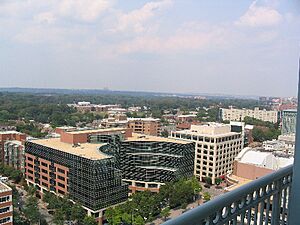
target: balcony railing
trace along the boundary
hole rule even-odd
[[[224,194],[194,209],[189,211],[174,219],[165,222],[164,225],[236,225],[240,224],[243,225],[284,225],[288,224],[288,214],[293,170],[293,166],[289,166],[267,175],[240,187],[230,192]]]

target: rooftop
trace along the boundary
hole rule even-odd
[[[2,192],[11,191],[12,189],[7,185],[2,182],[0,182],[0,194]]]
[[[147,142],[145,141],[152,142],[165,142],[181,144],[187,144],[192,142],[181,140],[169,138],[160,137],[154,136],[140,134],[134,133],[131,135],[133,136],[128,138],[124,141],[140,141]]]
[[[68,132],[67,130],[67,133],[74,134],[83,134],[98,133],[98,132],[101,133],[109,132],[118,131],[124,131],[125,128],[109,128],[105,129],[92,129],[76,130]]]
[[[160,121],[160,119],[153,118],[147,117],[149,118],[128,118],[128,121],[138,121],[136,120],[143,121]]]
[[[67,143],[63,142],[60,141],[60,138],[51,138],[47,139],[41,139],[31,140],[30,142],[48,147],[54,149],[68,153],[82,157],[93,160],[98,160],[108,158],[110,157],[103,153],[101,153],[98,149],[98,148],[105,145],[105,144],[84,143],[81,144],[76,147],[72,144]]]
[[[3,134],[23,134],[17,131],[0,131],[0,135]]]

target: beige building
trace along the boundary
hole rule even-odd
[[[278,111],[268,111],[265,109],[261,110],[257,107],[253,109],[255,110],[249,109],[244,109],[246,108],[240,109],[238,109],[231,107],[229,109],[223,108],[219,109],[221,110],[221,117],[223,121],[243,121],[245,117],[250,117],[264,121],[275,123],[279,122],[278,121]]]
[[[133,129],[131,130],[135,133],[146,134],[146,135],[159,136],[161,132],[161,124],[160,119],[148,118],[128,118],[128,128]]]
[[[7,225],[12,225],[13,223],[13,212],[12,195],[12,189],[7,185],[1,182],[0,183],[0,224]]]
[[[225,176],[228,171],[232,170],[233,164],[235,158],[243,148],[243,138],[241,133],[231,132],[231,126],[229,125],[214,123],[210,123],[206,125],[192,125],[190,130],[175,131],[171,133],[171,137],[178,139],[191,140],[195,142],[195,154],[194,173],[196,177],[198,177],[201,182],[205,177],[211,177],[214,185],[215,181],[215,178]]]

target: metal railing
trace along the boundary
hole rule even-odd
[[[288,224],[288,206],[290,201],[289,199],[291,188],[293,170],[293,166],[291,165],[246,184],[230,192],[224,194],[204,204],[185,213],[174,219],[167,221],[162,225],[234,225],[270,225],[284,225]]]

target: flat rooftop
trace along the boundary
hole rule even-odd
[[[234,132],[229,132],[218,134],[210,134],[198,132],[190,130],[184,130],[180,131],[176,131],[173,133],[184,134],[192,135],[196,136],[209,137],[213,138],[215,137],[220,138],[224,137],[231,136],[239,134],[240,133]]]
[[[169,138],[160,137],[147,135],[134,133],[131,135],[133,136],[126,139],[125,142],[139,141],[148,142],[166,142],[171,143],[184,144],[188,144],[193,142],[188,141],[175,139]]]
[[[108,128],[106,129],[92,129],[78,130],[70,131],[66,131],[66,133],[73,134],[83,134],[98,133],[112,132],[119,131],[123,131],[127,128]]]
[[[12,189],[7,185],[2,182],[0,182],[0,194],[2,192],[11,191]]]
[[[3,134],[23,134],[17,131],[0,131],[0,135]]]
[[[54,149],[64,152],[68,153],[82,157],[93,160],[98,160],[102,159],[109,158],[109,156],[99,151],[98,148],[106,144],[83,143],[76,147],[72,144],[67,143],[63,142],[60,141],[60,138],[50,138],[48,139],[41,139],[31,140],[30,142],[40,145],[41,145]]]

